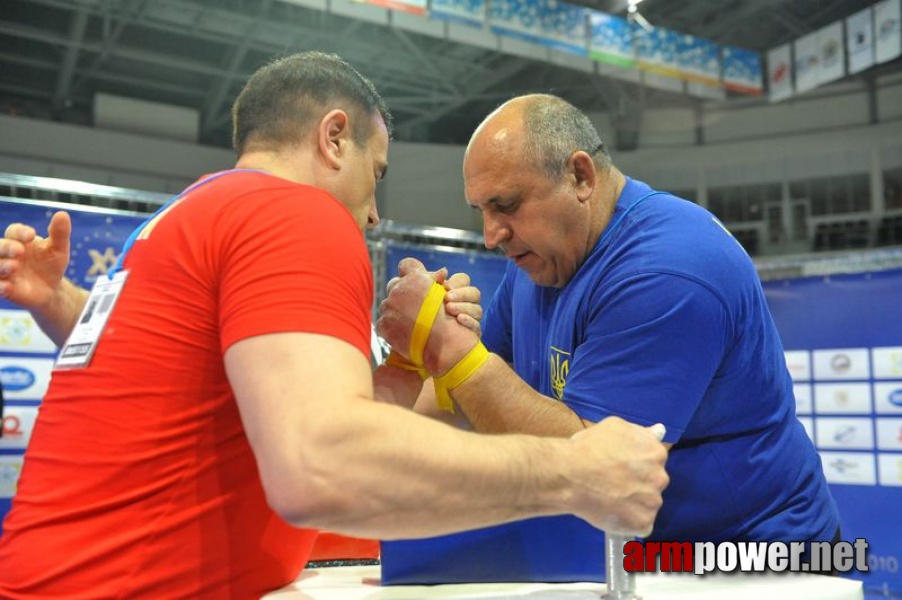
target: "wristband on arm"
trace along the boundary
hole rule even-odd
[[[437,403],[440,408],[454,414],[453,402],[449,392],[463,383],[479,369],[488,360],[489,352],[480,340],[454,367],[441,376],[437,376],[433,378],[437,399]]]
[[[430,288],[419,310],[410,339],[409,360],[393,350],[384,364],[418,373],[423,381],[430,376],[424,367],[424,352],[427,341],[435,320],[443,305],[445,290],[441,284],[434,283]],[[442,376],[433,377],[438,407],[454,414],[453,401],[449,392],[463,383],[488,359],[489,353],[480,340],[462,359]]]
[[[444,287],[437,283],[433,283],[428,292],[419,310],[410,339],[409,359],[404,358],[401,354],[393,350],[385,362],[386,365],[417,372],[423,381],[430,376],[424,367],[424,352],[427,340],[439,311],[442,307],[445,291]]]

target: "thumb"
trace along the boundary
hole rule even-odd
[[[400,275],[404,276],[410,273],[419,271],[426,272],[426,268],[424,264],[415,258],[408,257],[403,259],[399,262],[398,269]]]
[[[655,436],[658,441],[662,441],[666,433],[666,427],[661,423],[657,423],[653,425],[646,428]]]
[[[52,249],[68,256],[70,249],[70,241],[72,226],[70,215],[64,211],[58,211],[52,217],[48,228],[49,242]]]
[[[448,271],[447,267],[443,267],[438,270],[432,273],[433,278],[435,279],[436,283],[443,284],[446,279],[447,279],[448,275]]]

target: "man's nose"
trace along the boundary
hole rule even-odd
[[[510,237],[511,233],[510,228],[497,217],[483,212],[483,221],[484,243],[487,249],[493,249]]]
[[[367,225],[368,228],[374,228],[379,224],[380,220],[377,208],[375,201],[374,201],[371,206],[368,216]]]

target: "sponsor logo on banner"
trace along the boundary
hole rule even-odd
[[[877,436],[877,445],[879,449],[886,450],[895,450],[902,451],[902,418],[876,418]]]
[[[814,387],[814,398],[815,412],[823,414],[868,414],[872,413],[871,400],[871,386],[867,383],[817,383]]]
[[[872,419],[868,418],[837,418],[825,417],[816,419],[816,445],[821,448],[874,450],[874,445]]]
[[[843,44],[843,21],[838,21],[817,31],[821,51],[820,58],[819,83],[822,85],[841,78],[845,75],[845,48]]]
[[[148,215],[116,215],[118,216],[73,212],[73,231],[83,233],[81,237],[73,237],[69,266],[66,273],[69,278],[83,287],[90,288],[97,278],[106,274],[114,265],[118,257],[118,253],[131,232],[146,219]]]
[[[0,455],[0,498],[12,498],[15,494],[22,466],[23,459],[22,456],[4,456]]]
[[[862,485],[876,485],[875,455],[869,453],[837,452],[820,452],[824,472],[828,483],[835,484]]]
[[[83,236],[81,240],[73,240],[72,256],[67,273],[68,277],[88,288],[99,277],[105,275],[115,264],[118,258],[118,251],[122,245],[113,231],[107,231],[102,234],[98,229],[88,235]]]
[[[902,486],[902,454],[897,454],[879,453],[878,460],[879,483],[883,486]]]
[[[848,372],[851,366],[851,361],[847,355],[843,354],[839,354],[834,356],[831,360],[831,366],[834,372],[834,373],[841,374]]]
[[[820,380],[853,380],[870,378],[870,360],[868,348],[852,348],[850,349],[822,349],[813,351],[813,370],[814,378]]]
[[[875,379],[902,379],[902,347],[879,347],[871,349],[871,354]]]
[[[0,368],[0,382],[5,390],[12,392],[21,391],[30,387],[35,383],[36,377],[31,371],[25,368],[14,366],[7,366]]]
[[[793,381],[807,381],[811,379],[811,371],[810,356],[808,351],[785,351],[785,358],[788,370]]]
[[[801,37],[793,42],[795,85],[796,92],[801,93],[812,89],[818,86],[820,82],[820,50],[818,33],[814,32]]]
[[[902,54],[902,33],[900,33],[900,18],[902,18],[902,2],[898,0],[884,0],[874,5],[875,32],[875,60],[879,63],[894,59]]]
[[[42,332],[28,312],[23,310],[12,310],[0,309],[0,351],[23,353],[56,353],[56,345]]]
[[[853,74],[864,70],[872,66],[874,62],[873,17],[872,7],[868,7],[852,15],[846,19],[847,40],[847,50],[849,62],[849,73]]]
[[[41,400],[49,384],[53,363],[53,359],[5,357],[0,357],[0,381],[3,385],[4,395],[8,400],[17,399]]]
[[[875,403],[875,412],[879,414],[898,414],[902,413],[902,382],[882,382],[873,384],[873,388]]]
[[[9,449],[25,449],[31,437],[38,411],[37,407],[6,406],[2,419],[2,436],[0,436],[0,448]]]

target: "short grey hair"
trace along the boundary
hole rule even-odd
[[[559,97],[547,94],[537,94],[524,98],[523,112],[524,140],[523,153],[524,161],[542,170],[551,179],[559,178],[564,175],[566,161],[574,151],[582,150],[591,155],[597,167],[606,171],[611,165],[611,158],[595,127],[586,115],[573,105]]]

